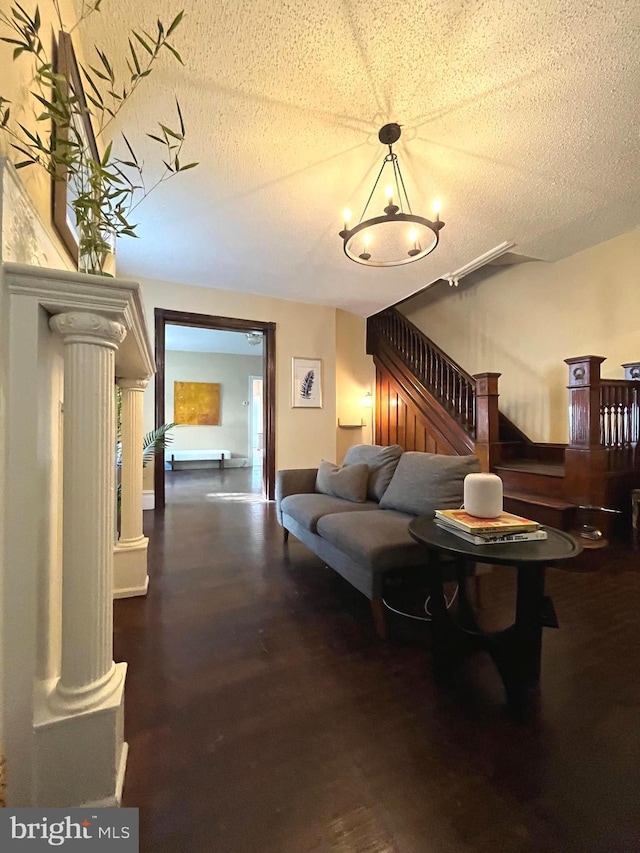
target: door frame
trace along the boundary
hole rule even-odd
[[[271,322],[255,321],[159,308],[155,308],[155,355],[156,363],[155,386],[155,428],[166,423],[165,406],[165,368],[166,364],[165,329],[167,324],[206,328],[227,331],[250,332],[260,332],[264,335],[263,386],[263,407],[265,450],[263,465],[263,484],[264,492],[268,500],[275,500],[275,418],[276,396],[275,378],[276,374],[276,324]],[[165,508],[165,484],[164,453],[156,455],[154,471],[155,508],[161,510]]]

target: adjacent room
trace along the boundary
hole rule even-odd
[[[168,503],[212,499],[216,495],[262,494],[262,473],[264,456],[263,355],[263,335],[258,332],[237,332],[167,324],[165,328],[165,418],[173,425],[165,452],[165,498]]]

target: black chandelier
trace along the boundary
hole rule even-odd
[[[377,178],[358,223],[350,228],[351,212],[344,210],[344,228],[339,233],[343,240],[345,254],[353,261],[367,266],[386,267],[408,264],[426,256],[436,248],[439,240],[439,232],[446,224],[439,220],[439,206],[433,221],[412,212],[397,157],[392,148],[401,136],[401,127],[396,122],[381,127],[378,136],[380,142],[389,148]],[[385,190],[386,205],[383,209],[384,215],[365,218],[369,207],[384,174],[388,175]]]

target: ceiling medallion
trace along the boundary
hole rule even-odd
[[[359,221],[354,227],[349,227],[352,212],[344,210],[344,228],[339,233],[343,240],[345,254],[353,261],[367,266],[388,267],[411,263],[424,257],[435,249],[439,240],[439,232],[446,224],[439,219],[439,204],[434,205],[435,217],[434,222],[412,212],[397,157],[392,148],[401,136],[401,127],[395,122],[382,127],[378,135],[379,141],[389,149]],[[384,172],[388,176],[385,184],[383,215],[365,218]]]

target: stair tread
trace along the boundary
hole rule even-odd
[[[537,460],[520,459],[516,460],[506,461],[496,466],[496,470],[504,470],[542,475],[556,477],[564,477],[566,467],[562,464],[541,462]]]
[[[504,498],[540,505],[560,510],[575,508],[576,504],[560,499],[547,496],[509,490],[504,490]]]

